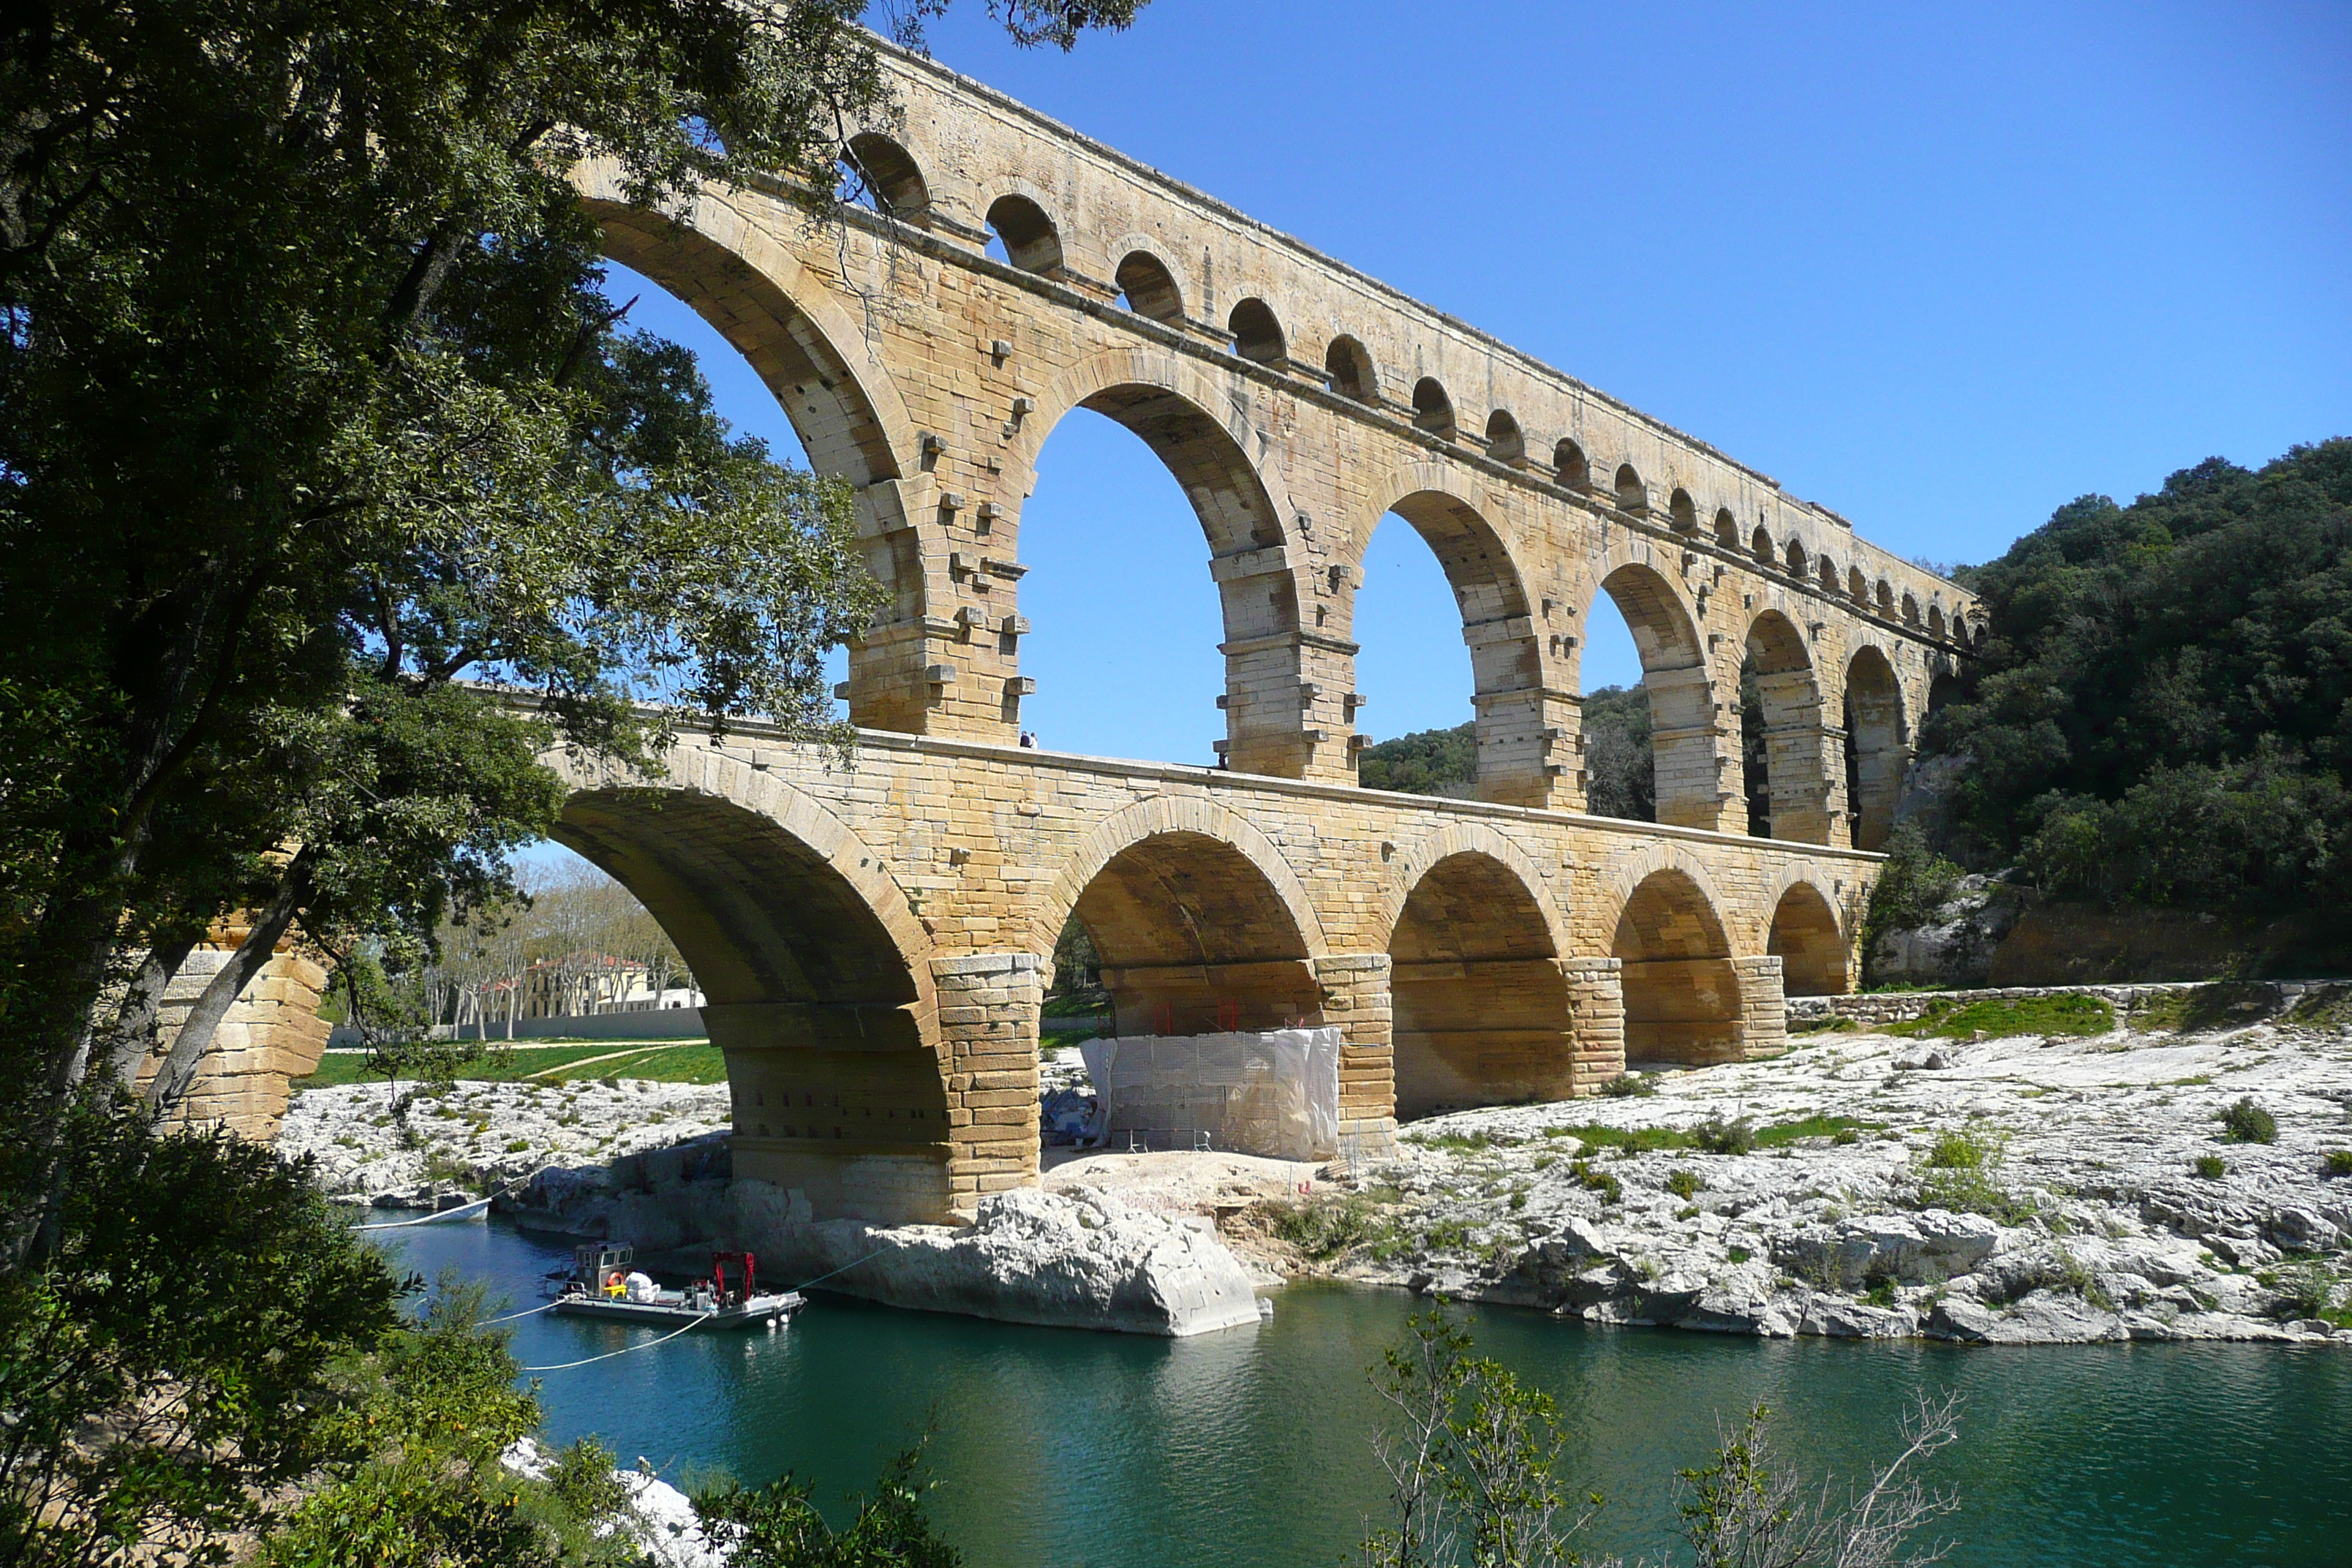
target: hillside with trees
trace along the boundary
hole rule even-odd
[[[1923,753],[1960,758],[1941,834],[1948,854],[1979,868],[2014,863],[2032,886],[2055,899],[2278,913],[2340,901],[2352,889],[2352,439],[2295,448],[2252,472],[2216,458],[2170,475],[2160,490],[2124,505],[2095,494],[2069,502],[1997,560],[1961,574],[1990,611],[1991,637],[1957,700],[1923,727]]]

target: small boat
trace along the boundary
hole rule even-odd
[[[756,1285],[756,1258],[749,1252],[714,1252],[711,1276],[679,1289],[663,1289],[633,1267],[633,1247],[593,1243],[576,1247],[572,1267],[548,1275],[544,1291],[554,1298],[551,1311],[560,1314],[680,1328],[700,1326],[715,1329],[762,1326],[773,1332],[806,1302],[797,1290],[761,1292]]]
[[[464,1202],[410,1219],[358,1226],[356,1229],[367,1231],[442,1223],[452,1223],[483,1219],[490,1207],[493,1198],[486,1196],[478,1199]]]

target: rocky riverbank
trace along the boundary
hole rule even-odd
[[[1823,1034],[1775,1060],[1643,1077],[1649,1095],[1456,1113],[1409,1127],[1401,1157],[1356,1172],[1347,1193],[1260,1208],[1248,1216],[1262,1252],[1288,1252],[1294,1268],[1608,1321],[1769,1335],[1926,1337],[1997,1342],[2222,1339],[2352,1342],[2341,1309],[2352,1204],[2352,1039],[2336,1030],[2262,1026],[2203,1036],[2131,1032],[1960,1042]],[[2229,1142],[2224,1115],[2243,1100],[2275,1123],[2274,1142]]]
[[[2261,1022],[2202,1035],[2143,1030],[1959,1041],[1822,1032],[1774,1061],[1639,1075],[1643,1094],[1455,1113],[1408,1127],[1396,1155],[1323,1170],[1227,1155],[1094,1154],[1051,1169],[1036,1213],[1017,1203],[966,1229],[807,1226],[773,1190],[729,1179],[725,1088],[649,1083],[458,1084],[410,1106],[404,1136],[378,1088],[311,1090],[295,1100],[281,1143],[316,1157],[321,1184],[351,1201],[428,1205],[457,1191],[507,1190],[500,1207],[542,1231],[622,1237],[654,1251],[760,1230],[762,1245],[836,1264],[881,1247],[897,1257],[844,1282],[880,1299],[981,1311],[992,1291],[1023,1321],[1076,1321],[1095,1300],[1146,1302],[1129,1328],[1163,1333],[1243,1316],[1207,1231],[1218,1229],[1260,1285],[1310,1274],[1536,1307],[1587,1320],[1737,1332],[2032,1342],[2206,1338],[2352,1343],[2339,1278],[2352,1262],[2352,1175],[2332,1174],[2329,1156],[2352,1148],[2352,1034]],[[2223,1116],[2242,1100],[2273,1121],[2274,1142],[2230,1142]],[[1124,1264],[1096,1269],[1081,1257],[1087,1234],[1116,1241]]]

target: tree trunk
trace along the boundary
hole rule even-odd
[[[145,1104],[160,1117],[177,1104],[194,1079],[196,1069],[226,1012],[271,957],[278,942],[290,927],[309,889],[310,854],[308,848],[298,854],[229,963],[214,976],[183,1024],[171,1052],[149,1086]]]
[[[170,984],[197,943],[196,934],[168,940],[149,951],[131,985],[116,1021],[102,1042],[108,1048],[107,1080],[128,1089],[135,1087],[138,1058],[152,1046],[162,1005]]]

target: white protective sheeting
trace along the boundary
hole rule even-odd
[[[1129,1133],[1158,1150],[1200,1148],[1202,1135],[1218,1151],[1297,1160],[1328,1159],[1338,1152],[1339,1028],[1328,1026],[1251,1033],[1099,1038],[1079,1045],[1101,1109],[1099,1123],[1113,1148],[1126,1148]]]

